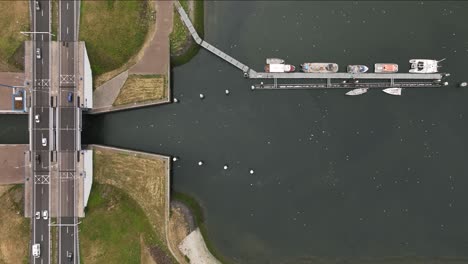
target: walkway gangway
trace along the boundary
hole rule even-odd
[[[245,73],[249,73],[249,67],[243,64],[227,54],[223,52],[214,46],[203,40],[200,37],[196,31],[190,19],[181,5],[179,1],[175,1],[176,9],[180,15],[181,19],[189,31],[196,43],[200,45],[207,50],[221,58],[241,70]]]

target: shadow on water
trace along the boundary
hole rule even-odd
[[[29,140],[28,125],[28,115],[23,115],[16,114],[12,115],[0,115],[0,144],[28,144]]]

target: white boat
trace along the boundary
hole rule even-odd
[[[391,95],[395,95],[400,96],[401,94],[402,88],[399,88],[395,87],[393,88],[387,88],[383,90],[382,91],[386,93]]]
[[[367,92],[368,88],[358,88],[347,92],[346,95],[352,96],[359,95],[363,94]]]
[[[295,67],[294,65],[286,64],[267,64],[264,69],[265,69],[265,72],[274,73],[288,73],[293,72],[295,71]]]
[[[377,63],[374,65],[374,69],[375,73],[394,73],[398,72],[398,65],[393,63]]]
[[[334,63],[305,63],[301,64],[302,71],[306,73],[334,73],[338,72],[338,64]]]
[[[347,72],[350,73],[364,73],[368,71],[370,69],[367,66],[363,65],[348,65],[347,68]]]
[[[428,73],[434,73],[438,72],[438,67],[441,67],[437,64],[442,61],[444,60],[436,61],[438,60],[422,59],[412,59],[408,61],[411,63],[411,69],[408,71],[411,73],[423,73],[421,74]]]
[[[284,64],[285,61],[283,59],[277,58],[267,58],[266,60],[266,64]]]

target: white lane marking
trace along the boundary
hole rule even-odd
[[[44,10],[41,11],[41,16],[44,16]]]
[[[43,187],[41,187],[41,193],[43,196]]]
[[[66,199],[68,203],[69,199],[68,194],[66,198]]]
[[[69,34],[69,27],[67,27],[67,34]]]
[[[66,229],[67,231],[67,235],[69,232],[69,227],[67,225]]]
[[[67,48],[67,60],[69,57],[69,50]]]
[[[43,42],[44,38],[44,34],[41,34],[42,40]]]
[[[44,241],[43,236],[43,234],[41,234],[41,241]]]
[[[69,8],[69,3],[67,1],[67,11]]]

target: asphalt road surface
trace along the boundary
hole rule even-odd
[[[60,83],[58,101],[58,125],[57,123],[58,133],[57,137],[58,143],[58,166],[60,179],[59,190],[59,213],[61,217],[57,220],[60,225],[59,232],[59,263],[78,263],[77,259],[78,245],[76,207],[76,162],[78,149],[76,145],[77,133],[77,119],[78,107],[76,94],[75,73],[75,58],[77,49],[77,24],[79,13],[79,1],[59,1],[59,23]]]
[[[32,142],[30,142],[32,150],[32,159],[33,181],[33,191],[32,238],[32,244],[39,244],[41,251],[40,257],[34,258],[31,251],[31,263],[50,263],[50,218],[44,220],[43,213],[45,211],[50,212],[50,200],[49,196],[50,190],[50,149],[49,144],[52,130],[50,100],[50,34],[32,34],[33,44],[32,62],[33,66],[32,116],[31,132],[32,134]],[[50,32],[50,1],[39,1],[40,10],[36,10],[35,1],[32,1],[30,6],[33,20],[33,32]],[[38,211],[40,215],[39,219],[35,219]],[[40,58],[36,57],[39,52]]]

